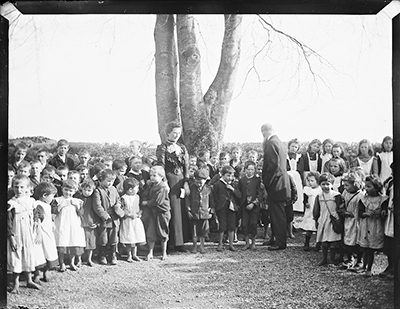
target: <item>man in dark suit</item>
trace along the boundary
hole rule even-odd
[[[275,134],[273,127],[269,122],[262,125],[261,129],[264,139],[263,145],[264,153],[262,177],[268,196],[267,201],[270,210],[272,230],[275,240],[271,239],[269,250],[278,250],[286,248],[286,225],[287,227],[286,219],[285,208],[290,197],[291,196],[289,175],[287,173],[287,164],[286,160],[287,156],[287,151],[285,146]]]

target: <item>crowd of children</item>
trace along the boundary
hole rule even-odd
[[[57,142],[57,153],[50,159],[46,149],[39,149],[31,163],[24,160],[28,149],[23,143],[18,144],[9,163],[8,176],[8,271],[13,273],[13,293],[19,292],[19,275],[26,273],[28,287],[39,289],[40,280],[49,281],[48,270],[57,267],[61,273],[68,269],[76,271],[84,262],[89,266],[94,266],[93,258],[97,255],[97,263],[117,265],[119,249],[126,248],[127,262],[142,261],[137,254],[137,245],[148,244],[147,260],[153,259],[154,244],[161,241],[162,260],[167,257],[167,244],[169,237],[169,224],[171,217],[168,186],[163,168],[145,158],[137,151],[128,158],[106,158],[100,163],[91,164],[90,153],[82,149],[75,160],[68,154],[69,144],[65,139]],[[388,258],[388,266],[381,276],[392,275],[394,271],[393,250],[394,227],[393,176],[391,169],[393,163],[392,138],[384,137],[381,153],[374,155],[371,143],[365,140],[360,141],[357,155],[346,159],[342,146],[327,138],[323,143],[314,139],[303,154],[299,153],[300,143],[296,138],[288,142],[287,169],[292,181],[292,193],[287,206],[288,237],[294,237],[292,232],[293,210],[303,216],[298,226],[305,234],[304,251],[322,250],[320,265],[331,263],[352,271],[363,272],[370,278],[375,252],[383,250]],[[217,251],[223,251],[227,234],[228,250],[236,251],[238,228],[242,233],[246,242],[242,250],[256,250],[257,226],[263,224],[265,243],[274,236],[269,233],[268,199],[261,176],[263,162],[260,154],[253,149],[243,156],[239,147],[233,147],[230,154],[222,151],[218,157],[203,149],[190,158],[189,190],[183,190],[181,195],[192,226],[193,252],[205,253],[204,245],[211,229],[218,233]],[[312,249],[310,242],[312,233],[316,233],[316,245]],[[43,277],[39,279],[39,271],[43,271]]]

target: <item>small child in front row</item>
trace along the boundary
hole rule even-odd
[[[123,218],[120,219],[120,229],[119,234],[121,243],[127,248],[128,254],[127,262],[131,263],[135,261],[139,262],[142,260],[137,255],[137,244],[146,244],[146,237],[144,227],[141,220],[142,212],[140,209],[139,204],[140,198],[138,194],[139,188],[139,182],[134,178],[128,178],[123,181],[123,190],[121,198],[121,207],[125,214]]]
[[[95,212],[100,218],[100,225],[98,228],[98,236],[99,254],[100,258],[99,263],[103,265],[107,265],[107,251],[110,251],[110,265],[117,265],[117,254],[118,235],[120,224],[120,219],[125,215],[121,207],[121,203],[119,194],[113,184],[116,178],[115,173],[110,169],[104,169],[99,176],[99,184],[94,193],[94,201],[93,208]]]
[[[39,285],[32,281],[31,273],[35,271],[36,264],[33,247],[34,247],[33,230],[33,219],[34,199],[30,197],[31,192],[30,185],[30,181],[28,177],[24,175],[16,175],[13,180],[13,189],[15,194],[13,198],[8,201],[7,218],[7,270],[12,272],[14,284],[11,293],[19,293],[19,279],[22,272],[26,273],[27,283],[27,287],[36,289],[40,289]]]
[[[86,245],[84,229],[82,229],[80,215],[83,204],[82,200],[73,197],[78,189],[78,185],[74,180],[66,179],[62,185],[62,192],[63,196],[55,198],[52,204],[52,213],[56,215],[54,222],[55,226],[55,235],[56,243],[59,255],[60,272],[64,272],[66,270],[65,259],[64,260],[65,254],[69,254],[71,258],[70,263],[70,269],[76,271],[81,263],[81,256],[84,252],[84,249]],[[77,265],[75,265],[75,259],[77,259]]]
[[[167,259],[167,244],[169,236],[169,222],[171,218],[170,208],[169,191],[170,190],[166,181],[166,177],[164,169],[160,166],[155,166],[150,169],[150,181],[148,185],[146,199],[142,202],[144,214],[143,217],[143,221],[145,222],[147,242],[149,247],[149,252],[146,259],[149,261],[153,259],[153,252],[155,243],[157,239],[161,239],[162,260]]]
[[[236,185],[233,184],[235,169],[229,165],[222,167],[220,180],[215,183],[212,190],[215,212],[219,222],[219,239],[217,251],[223,251],[223,242],[224,232],[228,230],[229,250],[232,251],[237,251],[233,246],[233,241],[236,224],[236,213],[239,211],[238,202],[242,196]]]
[[[56,187],[51,183],[45,182],[41,182],[36,186],[34,191],[34,195],[36,199],[35,205],[36,205],[34,212],[39,217],[41,221],[40,226],[41,242],[44,254],[46,260],[46,264],[43,270],[43,276],[42,281],[47,282],[49,281],[48,274],[48,270],[55,268],[58,264],[58,256],[54,232],[54,224],[52,220],[51,209],[51,203],[57,193]],[[35,269],[34,282],[39,283],[39,269]]]
[[[321,243],[322,251],[322,260],[317,264],[320,266],[328,263],[327,256],[329,247],[330,249],[330,261],[333,265],[337,262],[335,260],[336,248],[340,246],[341,234],[337,233],[334,231],[330,216],[331,215],[339,219],[338,209],[342,208],[343,200],[339,192],[333,191],[332,187],[334,179],[332,175],[328,173],[323,173],[318,180],[318,184],[320,185],[322,192],[316,197],[313,212],[314,219],[317,223],[317,234],[316,241]]]
[[[381,249],[384,247],[384,232],[381,214],[382,209],[387,208],[387,196],[381,195],[383,186],[378,177],[372,176],[367,176],[365,182],[365,189],[366,193],[360,200],[358,206],[360,221],[358,238],[357,243],[363,252],[363,269],[366,270],[365,277],[372,277],[372,267],[374,260],[374,252]]]
[[[209,178],[209,171],[207,167],[202,167],[194,173],[194,181],[190,185],[190,194],[185,199],[185,206],[188,212],[188,216],[191,222],[192,233],[193,237],[193,248],[192,253],[197,253],[197,240],[200,239],[200,248],[199,250],[201,254],[205,253],[204,245],[205,239],[208,235],[209,231],[209,224],[208,219],[211,219],[210,211],[213,206],[212,188],[206,183]]]
[[[94,196],[93,194],[96,187],[94,182],[90,179],[86,179],[81,183],[80,187],[81,191],[77,197],[83,201],[83,204],[81,214],[81,224],[84,230],[86,243],[85,250],[88,254],[87,259],[87,265],[92,267],[94,264],[92,260],[93,252],[96,248],[97,237],[96,236],[97,232],[97,228],[100,224],[100,219],[94,211],[93,207],[94,201]]]
[[[255,239],[257,235],[257,225],[259,217],[260,209],[260,202],[262,198],[261,178],[255,175],[256,169],[256,163],[252,161],[246,161],[244,165],[245,172],[245,176],[240,179],[238,184],[238,188],[241,193],[240,211],[242,212],[242,228],[245,239],[246,245],[241,249],[244,251],[249,249],[254,250],[255,248]],[[251,244],[249,243],[251,238]]]
[[[318,184],[318,180],[320,176],[320,172],[309,172],[306,177],[307,185],[303,188],[304,196],[303,202],[305,209],[304,214],[302,220],[298,226],[305,231],[305,241],[303,251],[310,251],[310,241],[312,233],[317,231],[315,221],[313,217],[313,211],[316,197],[323,192]]]
[[[346,261],[343,262],[343,267],[351,271],[356,271],[360,266],[362,255],[357,244],[358,230],[359,226],[358,205],[361,198],[363,197],[364,193],[361,189],[363,183],[361,177],[352,170],[348,174],[344,175],[343,180],[344,192],[343,190],[342,196],[344,200],[343,209],[340,210],[344,217],[344,233],[343,238],[344,250],[348,257]],[[355,255],[356,259],[351,257]]]

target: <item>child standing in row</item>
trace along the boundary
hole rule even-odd
[[[318,184],[320,185],[322,192],[316,197],[313,212],[314,219],[317,223],[317,237],[316,241],[321,243],[323,256],[318,265],[320,266],[328,263],[327,255],[328,253],[328,249],[330,249],[330,259],[331,263],[335,264],[335,259],[336,249],[339,245],[341,240],[341,234],[336,233],[333,228],[330,217],[331,215],[339,219],[338,211],[344,202],[339,192],[332,191],[333,177],[330,173],[323,173],[318,180]]]
[[[310,251],[310,241],[312,233],[316,232],[316,225],[315,221],[313,217],[314,206],[316,197],[322,193],[321,187],[318,184],[318,180],[321,175],[317,172],[309,172],[306,178],[307,184],[304,188],[304,205],[305,209],[304,214],[302,220],[298,226],[305,231],[305,236],[304,251]]]
[[[16,175],[13,180],[14,197],[8,201],[7,220],[7,241],[8,245],[7,256],[7,270],[13,272],[13,277],[14,285],[11,293],[19,293],[19,279],[22,272],[26,273],[27,287],[36,289],[40,289],[39,285],[33,282],[31,274],[35,269],[36,264],[33,247],[34,247],[33,230],[33,219],[34,199],[30,197],[30,181],[28,177],[23,175]]]
[[[75,271],[78,267],[74,264],[77,257],[79,267],[81,255],[83,254],[86,243],[84,230],[81,225],[81,220],[79,216],[81,213],[81,208],[83,204],[82,200],[73,197],[78,190],[78,185],[75,181],[67,179],[62,183],[62,192],[63,196],[54,199],[53,208],[53,212],[56,216],[54,221],[55,227],[55,235],[56,243],[59,255],[60,272],[64,272],[66,268],[64,256],[68,253],[71,257],[70,264],[70,269]]]
[[[148,188],[147,200],[143,201],[142,204],[144,207],[144,213],[145,215],[143,221],[145,221],[147,242],[149,247],[149,252],[147,256],[148,261],[153,259],[153,254],[155,242],[159,239],[161,240],[162,258],[160,259],[165,260],[167,257],[167,244],[169,236],[169,224],[171,217],[171,212],[169,196],[169,188],[166,182],[165,170],[160,166],[155,166],[150,169],[150,182]]]
[[[215,211],[219,222],[219,239],[217,251],[223,251],[223,242],[224,232],[228,230],[229,250],[236,251],[236,250],[233,246],[233,241],[236,224],[236,213],[239,209],[238,205],[238,201],[241,197],[241,193],[233,183],[235,170],[229,165],[222,167],[220,180],[215,183],[213,187],[213,195]]]
[[[125,215],[121,207],[121,203],[119,195],[116,188],[113,185],[116,177],[114,173],[111,169],[105,169],[100,173],[99,180],[100,182],[94,193],[94,201],[93,208],[95,212],[100,218],[100,225],[98,229],[98,240],[99,248],[100,264],[107,265],[107,248],[110,252],[111,265],[117,265],[117,256],[116,256],[118,240],[118,233],[120,225],[120,219]]]
[[[245,164],[245,176],[240,179],[238,185],[238,189],[241,193],[240,207],[240,211],[242,211],[242,228],[245,239],[246,245],[241,249],[244,251],[249,249],[254,250],[255,248],[255,240],[257,233],[257,225],[259,217],[260,209],[260,200],[262,200],[261,178],[255,175],[256,167],[256,163],[248,160]],[[251,245],[249,241],[251,236]]]
[[[366,269],[365,277],[372,277],[372,267],[374,260],[374,255],[375,251],[382,249],[384,245],[384,230],[381,215],[382,209],[388,206],[382,204],[387,203],[387,196],[381,195],[383,186],[378,177],[370,176],[366,176],[365,187],[366,194],[360,199],[358,207],[359,211],[360,223],[358,240],[357,242],[363,252],[363,269]]]
[[[210,210],[213,206],[213,202],[212,189],[206,182],[209,177],[209,172],[207,166],[206,166],[196,171],[194,175],[194,182],[189,185],[190,193],[185,199],[185,205],[188,212],[188,216],[191,221],[193,240],[193,248],[192,253],[197,253],[197,240],[200,239],[200,248],[199,250],[201,254],[205,253],[204,245],[205,239],[208,235],[209,229],[209,224],[208,219],[211,219]]]
[[[361,261],[361,252],[357,243],[359,224],[358,205],[360,200],[364,194],[361,189],[362,185],[362,179],[356,172],[351,171],[346,175],[344,176],[343,181],[344,190],[342,194],[344,201],[343,209],[340,210],[344,217],[344,250],[348,256],[348,260],[343,263],[343,266],[350,270],[357,270]],[[355,259],[351,257],[354,255]]]
[[[95,266],[92,260],[93,252],[96,248],[96,240],[97,242],[96,231],[97,228],[100,224],[100,219],[94,211],[93,207],[94,205],[94,196],[95,184],[92,180],[88,179],[81,183],[81,192],[77,197],[83,201],[81,220],[81,224],[84,230],[86,243],[85,250],[88,254],[87,261],[87,266]]]
[[[120,242],[127,248],[128,254],[127,262],[131,263],[135,261],[139,262],[142,260],[137,255],[137,244],[146,244],[146,238],[143,224],[141,220],[142,212],[139,206],[139,201],[140,199],[138,194],[139,188],[139,182],[134,178],[129,178],[123,181],[123,190],[121,198],[121,207],[124,212],[124,216],[121,220],[119,233],[120,237]]]
[[[41,243],[44,254],[46,260],[46,264],[43,270],[43,276],[42,281],[47,282],[49,281],[48,274],[48,270],[55,268],[58,264],[58,256],[54,232],[54,224],[52,220],[51,209],[51,205],[50,205],[54,198],[57,191],[56,187],[52,183],[42,182],[36,186],[34,195],[36,199],[35,205],[36,205],[34,213],[35,212],[41,221],[40,225]],[[34,282],[39,283],[39,269],[35,269]]]

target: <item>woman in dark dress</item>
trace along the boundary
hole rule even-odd
[[[188,240],[190,235],[186,235],[186,228],[188,221],[186,218],[187,215],[182,204],[184,195],[189,193],[189,187],[186,181],[189,176],[189,156],[186,147],[178,141],[181,136],[182,130],[181,125],[177,122],[169,122],[166,126],[167,141],[156,148],[157,165],[160,165],[164,167],[170,191],[169,198],[170,196],[171,216],[170,225],[169,246],[174,248],[178,251],[184,251],[183,246],[186,238]],[[183,188],[185,192],[182,191]]]

